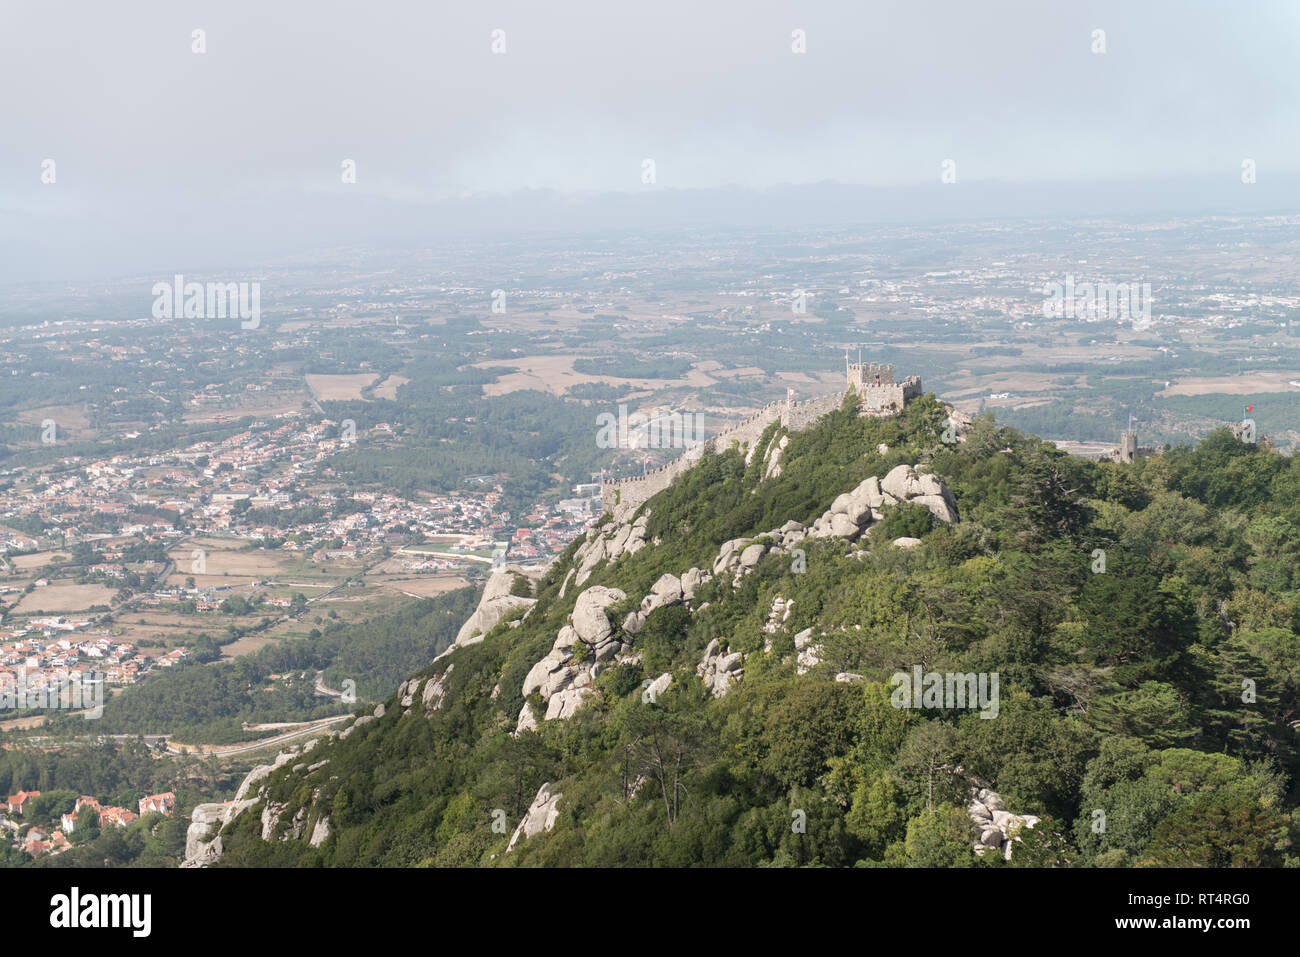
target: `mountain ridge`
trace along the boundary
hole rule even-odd
[[[1169,814],[1244,814],[1250,855],[1274,864],[1286,845],[1288,743],[1276,733],[1277,715],[1234,714],[1225,694],[1179,703],[1206,671],[1252,655],[1263,675],[1295,629],[1293,582],[1273,596],[1289,610],[1254,611],[1243,650],[1212,604],[1218,583],[1198,581],[1202,547],[1225,521],[1175,487],[1200,478],[1201,456],[1218,456],[1217,467],[1248,464],[1291,488],[1291,460],[1215,436],[1200,449],[1163,456],[1126,466],[1075,459],[983,417],[953,437],[949,409],[927,394],[891,417],[860,416],[849,400],[797,432],[769,422],[749,447],[707,452],[646,502],[617,506],[553,565],[530,594],[443,655],[313,755],[288,754],[241,789],[242,813],[196,812],[190,863],[467,864],[843,864],[1136,863],[1174,851],[1157,842],[1156,824],[1138,837],[1093,832],[1088,804],[1141,799]],[[1001,675],[1004,691],[997,721],[967,712],[895,707],[889,700],[888,675],[912,668]],[[1143,552],[1132,528],[1162,521],[1187,569],[1156,577],[1165,554]],[[1167,781],[1191,775],[1200,805],[1190,806]],[[1255,567],[1239,554],[1229,563],[1244,589]],[[1221,740],[1235,755],[1180,746]],[[1096,573],[1098,543],[1118,574]],[[200,819],[221,821],[217,845]],[[491,589],[493,602],[509,591],[503,576]],[[1201,786],[1227,777],[1240,787]]]

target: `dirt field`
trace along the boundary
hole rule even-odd
[[[396,399],[396,393],[398,388],[410,381],[408,378],[398,375],[391,375],[375,386],[373,390],[373,395],[378,398],[392,400]]]
[[[467,579],[454,574],[435,573],[424,575],[392,576],[382,575],[367,580],[370,584],[383,587],[407,596],[430,597],[465,586],[469,583]]]
[[[215,634],[223,630],[232,619],[217,615],[176,617],[160,621],[149,618],[145,624],[140,624],[136,615],[132,613],[127,615],[125,620],[116,619],[112,631],[115,640],[136,644],[143,639],[150,641],[162,640],[167,643],[166,647],[139,648],[139,653],[147,657],[157,657],[174,647],[192,644],[198,635],[204,633]]]
[[[10,561],[18,571],[25,572],[37,569],[48,563],[53,556],[67,553],[51,551],[46,551],[8,557]]]
[[[260,633],[255,635],[247,635],[232,643],[222,646],[222,660],[227,660],[258,651],[262,648],[277,642],[282,639],[269,633]]]
[[[1223,377],[1201,377],[1176,381],[1169,388],[1155,394],[1164,396],[1183,395],[1201,395],[1218,393],[1247,395],[1257,393],[1300,391],[1300,387],[1291,383],[1300,381],[1300,372],[1270,371]]]
[[[979,398],[994,393],[1009,392],[1013,393],[1012,403],[1018,401],[1017,393],[1054,390],[1062,388],[1062,377],[1050,374],[1008,371],[982,374],[957,375],[946,379],[945,397],[950,400],[956,398]]]
[[[1014,397],[1010,399],[986,400],[984,406],[985,410],[1006,409],[1020,409],[1049,404],[1051,400],[1044,398],[1034,398]],[[945,396],[946,400],[955,408],[973,416],[980,411],[980,398],[955,399]]]
[[[65,431],[81,433],[89,430],[89,422],[84,407],[66,405],[62,406],[50,406],[18,412],[15,417],[17,423],[25,425],[41,425],[47,418],[55,422],[57,434]]]
[[[4,732],[16,730],[28,730],[47,724],[50,720],[46,715],[37,715],[36,716],[0,721],[0,732]]]
[[[194,577],[197,586],[241,583],[254,580],[263,580],[271,576],[283,574],[298,565],[301,559],[296,555],[278,555],[274,552],[254,551],[233,551],[202,541],[172,550],[168,555],[175,563],[175,572],[167,578],[167,584],[183,585],[187,577]],[[201,571],[196,570],[194,553],[197,549],[203,551]]]
[[[305,376],[309,388],[316,399],[322,401],[338,401],[362,399],[361,390],[377,379],[379,375],[372,373],[362,374],[309,374]]]
[[[493,396],[524,390],[548,391],[558,396],[573,386],[589,383],[601,383],[640,389],[657,389],[671,387],[699,387],[711,385],[715,381],[697,367],[681,379],[638,379],[577,373],[573,368],[574,361],[584,357],[572,354],[556,354],[512,360],[493,359],[475,364],[475,368],[512,367],[520,371],[501,376],[498,380],[483,387],[486,395]],[[743,370],[736,370],[734,374],[738,374]]]
[[[55,583],[35,590],[23,598],[14,610],[19,613],[83,611],[93,605],[110,605],[114,590],[100,584],[59,584]]]

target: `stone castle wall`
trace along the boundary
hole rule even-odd
[[[900,384],[864,385],[858,388],[864,410],[875,412],[902,410],[906,402],[921,395],[921,386],[919,378],[911,377]]]
[[[772,422],[779,420],[787,431],[801,431],[829,412],[839,407],[843,400],[843,392],[798,402],[780,400],[770,403],[757,413],[690,449],[673,461],[649,472],[643,476],[602,482],[602,504],[605,512],[617,505],[633,509],[669,486],[676,477],[691,467],[707,450],[717,453],[725,452],[736,442],[743,451],[753,445]]]
[[[848,390],[799,402],[784,400],[774,401],[749,418],[688,449],[675,460],[640,477],[604,481],[601,485],[603,510],[609,512],[616,506],[631,511],[670,485],[675,478],[696,463],[706,450],[721,453],[737,443],[743,451],[752,446],[772,422],[779,420],[787,432],[801,431],[841,405],[849,389],[857,393],[861,414],[885,414],[903,409],[907,402],[921,395],[921,379],[913,375],[899,383],[894,382],[893,367],[871,364],[853,364],[847,371]],[[881,385],[873,384],[878,373],[881,379]]]

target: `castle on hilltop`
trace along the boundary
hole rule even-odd
[[[908,401],[923,394],[919,376],[910,376],[898,384],[895,380],[893,365],[870,362],[850,363],[846,352],[846,372],[847,388],[856,391],[860,399],[860,408],[865,413],[881,413],[901,411]]]
[[[735,445],[747,453],[747,462],[755,455],[767,452],[755,448],[755,443],[772,422],[779,421],[786,433],[801,431],[828,413],[841,407],[846,395],[851,392],[856,395],[860,415],[884,416],[901,411],[909,401],[923,394],[919,376],[910,376],[896,383],[893,366],[875,363],[850,363],[846,352],[846,390],[797,402],[792,399],[774,401],[749,418],[720,432],[706,441],[694,444],[676,459],[639,477],[603,480],[601,484],[602,508],[606,513],[621,505],[629,511],[671,484],[674,479],[698,460],[705,450],[720,453]]]

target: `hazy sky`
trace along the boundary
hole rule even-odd
[[[764,0],[447,2],[280,0],[201,2],[9,2],[0,13],[0,279],[75,274],[94,267],[153,268],[159,257],[237,259],[244,253],[382,235],[385,217],[405,236],[413,209],[450,226],[472,221],[486,195],[522,190],[653,192],[831,182],[893,188],[938,184],[942,160],[952,158],[962,184],[1182,180],[1239,186],[1242,159],[1256,160],[1260,186],[1295,181],[1300,168],[1299,2],[1047,2],[768,2]],[[356,161],[357,183],[340,182],[342,160]],[[192,53],[192,30],[206,30],[206,54]],[[806,54],[791,52],[794,29],[806,31]],[[56,183],[40,182],[44,159],[56,162]],[[656,184],[641,182],[644,159],[656,163]],[[506,53],[492,53],[492,30],[504,30]],[[1092,53],[1096,29],[1105,30],[1106,53]]]

